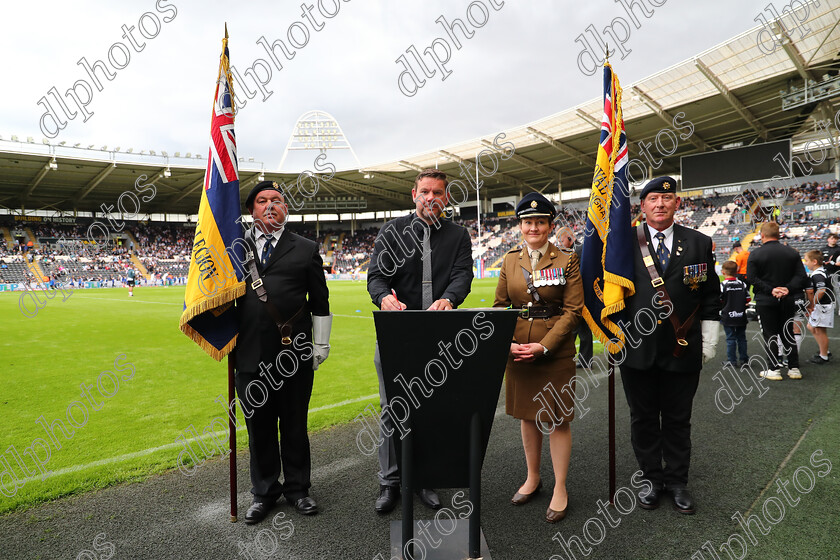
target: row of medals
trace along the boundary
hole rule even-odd
[[[534,277],[533,286],[538,287],[556,285],[565,285],[566,281],[563,270],[562,268],[551,268],[549,269],[536,270],[533,275]]]
[[[701,263],[684,267],[684,276],[683,280],[685,285],[688,285],[691,290],[697,290],[699,287],[699,283],[707,281],[707,272],[708,268],[706,263]]]

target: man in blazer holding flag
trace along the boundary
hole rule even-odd
[[[719,279],[716,272],[711,237],[674,223],[674,215],[681,202],[676,192],[677,183],[672,177],[652,178],[641,191],[641,206],[646,218],[634,231],[634,276],[635,294],[627,299],[628,323],[624,323],[626,357],[621,364],[621,376],[631,415],[631,439],[635,454],[644,477],[653,485],[639,494],[639,504],[646,509],[655,509],[664,490],[671,492],[675,508],[682,514],[692,514],[695,510],[694,500],[687,488],[691,446],[690,421],[694,395],[698,386],[702,364],[715,356],[719,325]]]
[[[312,389],[315,369],[328,357],[332,316],[329,311],[328,290],[317,243],[285,229],[287,209],[277,183],[262,181],[253,188],[246,201],[246,206],[254,220],[254,226],[244,238],[253,255],[245,262],[249,273],[245,295],[237,300],[240,329],[236,352],[236,386],[249,434],[250,470],[254,500],[245,517],[246,524],[263,520],[281,495],[300,513],[306,515],[317,513],[317,503],[309,496],[311,463],[307,426],[308,407]],[[280,482],[281,470],[285,480]]]

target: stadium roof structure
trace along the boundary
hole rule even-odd
[[[639,149],[639,143],[654,144],[658,133],[663,150],[649,149],[662,162],[654,174],[679,174],[681,156],[737,145],[789,138],[797,142],[827,139],[816,128],[816,121],[835,121],[829,129],[836,137],[840,122],[834,119],[840,105],[840,1],[801,4],[796,13],[808,8],[807,31],[790,25],[790,14],[783,14],[788,28],[777,20],[769,22],[776,34],[772,36],[760,25],[682,62],[623,88],[623,111],[632,157],[649,166]],[[337,172],[330,181],[321,181],[316,198],[309,200],[300,213],[342,213],[360,211],[402,210],[410,207],[409,193],[418,169],[436,167],[458,177],[462,161],[474,165],[478,152],[490,148],[499,132],[516,147],[514,156],[501,162],[498,171],[481,188],[486,199],[523,194],[532,190],[551,192],[589,188],[603,109],[600,97],[534,122],[395,161]],[[131,188],[142,175],[155,184],[158,193],[140,212],[195,214],[207,160],[196,156],[141,154],[56,145],[14,139],[0,142],[0,206],[16,210],[99,211],[101,204],[114,205],[120,194]],[[240,162],[241,197],[261,178],[294,184],[297,174],[268,172],[248,162]],[[821,101],[805,99],[794,109],[784,110],[782,100],[793,92],[822,84],[830,89]],[[689,121],[694,131],[674,148],[666,129],[687,136]],[[835,146],[821,170],[840,158]],[[632,177],[641,181],[642,166],[630,166]],[[761,49],[757,40],[766,40]]]

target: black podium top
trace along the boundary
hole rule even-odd
[[[414,451],[414,479],[411,486],[415,488],[442,488],[465,487],[469,486],[469,428],[473,414],[479,414],[482,430],[481,457],[486,452],[518,311],[491,308],[442,311],[373,311],[389,409],[395,426],[394,439],[400,471],[404,471],[401,462],[402,438],[410,434]]]

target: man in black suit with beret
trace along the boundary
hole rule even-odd
[[[716,273],[711,237],[674,223],[674,215],[680,204],[676,180],[666,176],[650,180],[641,192],[641,207],[646,219],[634,231],[634,273],[635,295],[627,300],[628,323],[622,323],[626,339],[626,356],[620,366],[622,380],[631,415],[631,440],[638,463],[652,489],[640,492],[639,501],[642,508],[655,509],[664,490],[670,491],[676,509],[685,515],[695,512],[694,501],[687,488],[691,446],[690,423],[693,401],[703,363],[714,357],[719,328],[719,279]]]
[[[382,310],[446,310],[457,308],[468,295],[473,277],[470,233],[463,227],[443,218],[442,213],[448,202],[448,180],[446,174],[436,169],[428,169],[419,173],[411,193],[417,210],[409,215],[386,222],[377,236],[369,265],[367,287],[373,303]],[[382,442],[379,448],[379,474],[380,493],[375,503],[375,511],[383,514],[393,510],[400,495],[400,480],[394,443],[394,424],[388,413],[384,411],[381,420]],[[374,359],[379,382],[380,401],[383,411],[388,403],[377,342]],[[422,503],[432,509],[439,509],[441,505],[438,495],[431,489],[421,489],[417,492]]]
[[[240,328],[236,350],[236,386],[248,430],[253,501],[245,516],[246,524],[263,520],[281,495],[299,512],[307,516],[318,512],[317,503],[309,496],[311,463],[307,426],[308,407],[313,384],[314,370],[327,358],[332,317],[329,310],[328,291],[317,244],[284,228],[288,211],[276,182],[262,181],[253,188],[245,203],[255,223],[244,238],[253,255],[247,266],[246,294],[237,300]],[[280,482],[281,470],[285,480]]]

